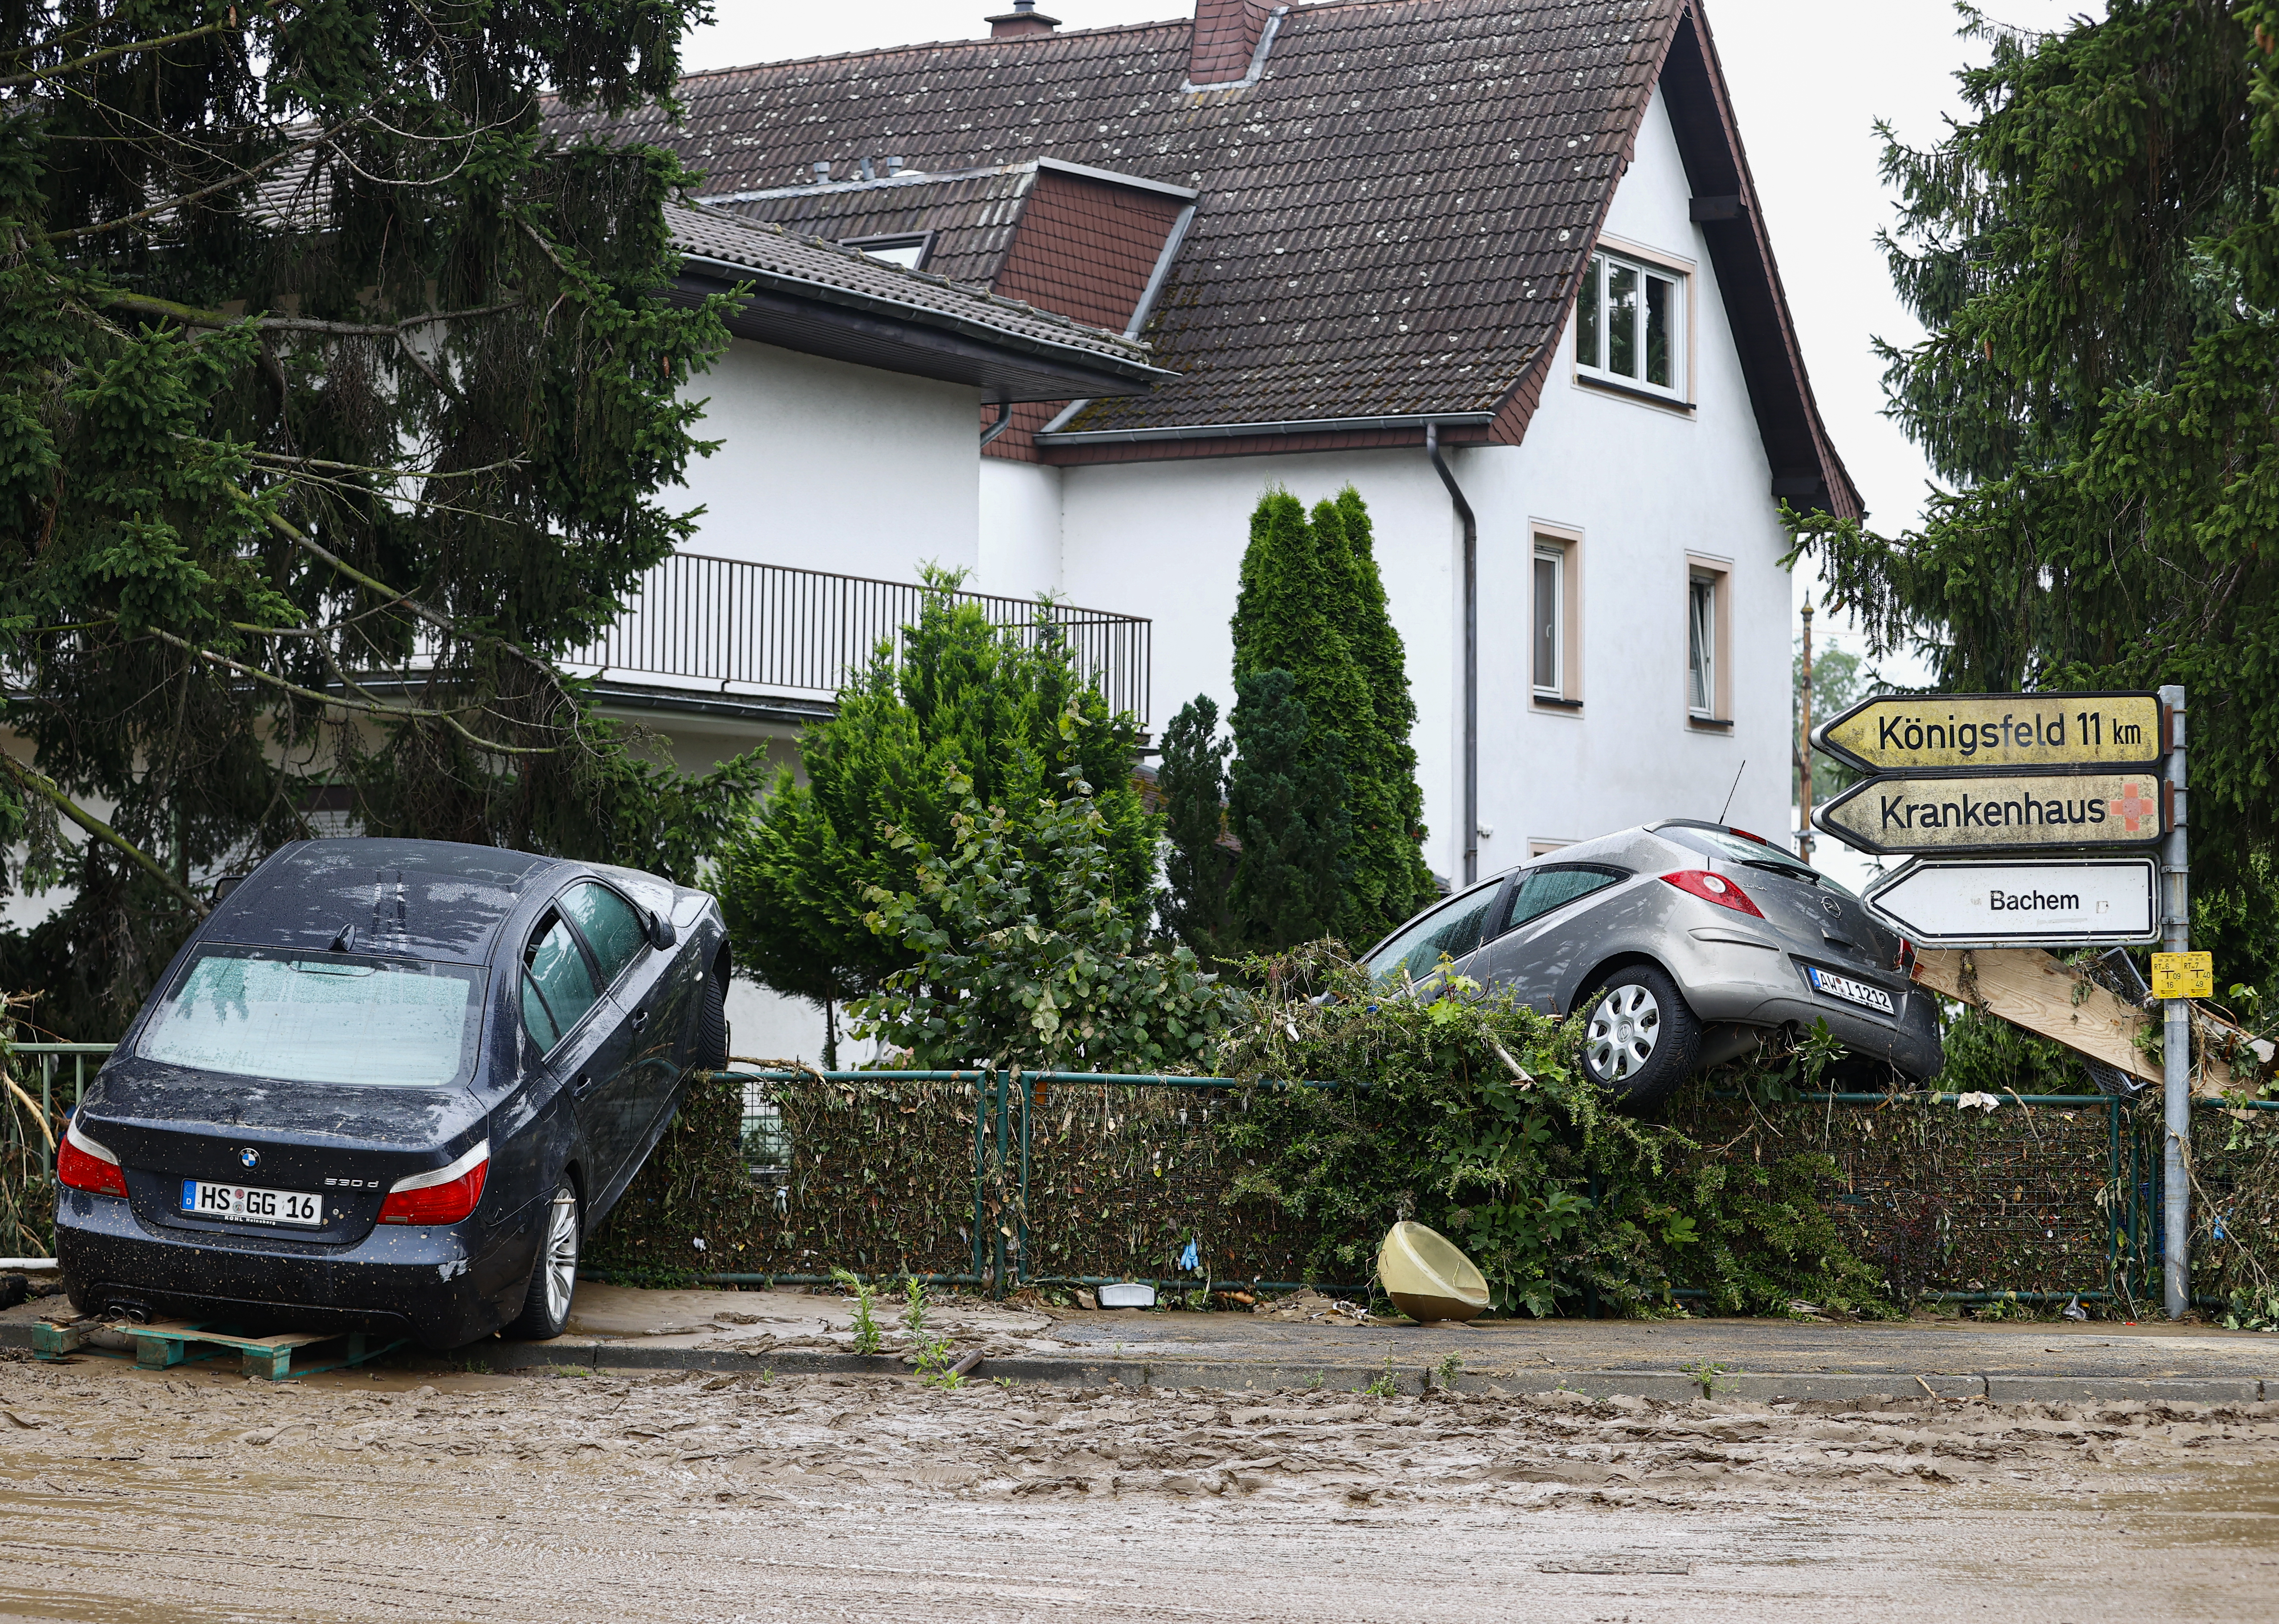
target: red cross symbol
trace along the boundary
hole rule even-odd
[[[2108,802],[2110,810],[2122,819],[2125,832],[2137,833],[2141,820],[2157,828],[2158,802],[2149,797],[2149,791],[2141,795],[2139,785],[2134,782],[2124,785],[2123,797]]]

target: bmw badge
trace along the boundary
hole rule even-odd
[[[242,1148],[239,1153],[239,1160],[242,1167],[249,1170],[257,1167],[260,1159],[258,1151],[251,1147]]]

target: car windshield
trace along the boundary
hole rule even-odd
[[[217,946],[195,957],[155,1014],[137,1048],[141,1058],[225,1075],[303,1083],[378,1087],[430,1088],[451,1085],[470,1072],[475,1053],[485,972],[473,967],[336,954],[292,954]]]
[[[1768,870],[1847,896],[1854,894],[1835,880],[1777,847],[1725,829],[1685,825],[1663,825],[1654,831],[1663,838],[1706,854]]]

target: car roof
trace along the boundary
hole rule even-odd
[[[580,865],[507,849],[434,840],[359,838],[305,841],[279,849],[217,905],[203,933],[205,939],[242,945],[323,950],[352,925],[357,951],[425,959],[485,963],[500,925],[533,892]]]

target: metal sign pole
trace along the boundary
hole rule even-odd
[[[2190,1207],[2187,1162],[2191,1130],[2191,1042],[2189,1000],[2173,998],[2164,1000],[2164,1231],[2163,1280],[2165,1309],[2170,1320],[2181,1319],[2190,1308]],[[2163,947],[2168,953],[2190,952],[2189,885],[2186,801],[2186,692],[2180,685],[2160,687],[2159,697],[2172,716],[2172,738],[2163,775],[2173,799],[2173,826],[2163,848]]]

